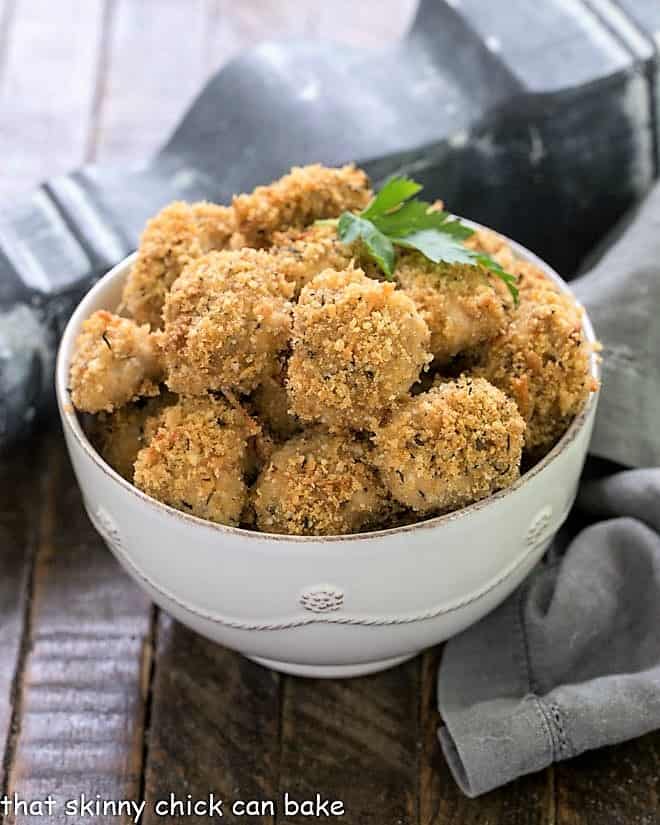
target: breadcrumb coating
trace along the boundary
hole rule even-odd
[[[315,224],[305,228],[276,232],[273,237],[273,244],[269,251],[277,259],[274,263],[278,270],[295,286],[296,294],[317,275],[326,269],[344,270],[348,267],[352,259],[357,257],[356,245],[346,245],[339,240],[336,229],[332,226]]]
[[[159,335],[150,333],[148,325],[139,326],[131,320],[120,317],[104,310],[99,310],[84,322],[75,344],[70,366],[69,386],[73,403],[78,410],[91,413],[103,411],[110,412],[140,397],[158,395],[159,383],[163,377],[163,369]]]
[[[525,424],[514,403],[484,379],[464,377],[457,380],[443,383],[422,394],[406,400],[395,409],[387,422],[376,430],[374,461],[388,490],[396,500],[422,514],[453,509],[472,503],[510,485],[519,476]]]
[[[250,407],[257,419],[277,441],[285,441],[300,431],[301,427],[300,423],[289,411],[290,403],[286,387],[286,375],[283,368],[279,373],[273,376],[267,376],[251,396]]]
[[[459,264],[434,264],[419,253],[400,255],[396,271],[396,276],[404,291],[414,302],[429,328],[431,335],[430,349],[435,359],[442,363],[459,353],[491,339],[502,330],[506,322],[506,306],[511,303],[501,292],[494,288],[488,275],[481,267]]]
[[[525,260],[516,256],[508,240],[494,231],[486,228],[479,228],[464,244],[472,249],[489,255],[508,272],[516,276],[521,302],[527,299],[536,300],[542,300],[541,291],[550,291],[561,295],[561,290],[546,274],[543,270],[531,261]],[[494,281],[495,286],[502,289],[501,281]]]
[[[163,315],[165,321],[163,345],[168,387],[179,394],[201,395],[210,390],[231,390],[247,393],[254,389],[268,376],[277,373],[280,353],[288,347],[291,327],[291,287],[279,273],[271,268],[271,257],[268,253],[250,249],[237,251],[212,252],[191,263],[173,286],[166,299]]]
[[[333,428],[370,428],[387,406],[406,393],[431,359],[429,351],[429,331],[411,299],[393,284],[371,280],[359,269],[348,269],[343,271],[325,270],[304,288],[294,309],[293,351],[289,363],[288,384],[293,412],[306,422],[322,422]]]
[[[337,217],[342,211],[363,209],[372,197],[367,174],[352,164],[339,168],[327,168],[318,164],[301,167],[293,167],[289,173],[268,186],[259,186],[251,193],[234,196],[233,203],[237,229],[244,237],[248,246],[263,247],[270,244],[273,233],[279,230],[305,226],[318,219]]]
[[[205,202],[169,204],[146,225],[135,264],[125,283],[119,315],[98,311],[83,324],[70,365],[70,394],[77,410],[96,414],[89,428],[92,441],[108,463],[146,493],[178,509],[215,522],[295,535],[340,535],[405,523],[465,506],[513,483],[520,473],[521,455],[535,460],[556,443],[597,385],[588,368],[592,348],[583,338],[581,309],[537,264],[518,258],[506,238],[481,228],[465,242],[468,247],[487,254],[518,279],[520,302],[515,305],[504,283],[482,267],[433,263],[415,250],[397,249],[396,283],[387,281],[361,242],[341,243],[335,222],[314,222],[366,207],[372,196],[366,173],[352,165],[334,170],[315,165],[294,168],[280,180],[235,197],[230,207]]]
[[[565,431],[597,385],[589,370],[591,350],[583,335],[581,312],[570,296],[548,288],[541,288],[536,295],[543,301],[538,303],[527,292],[505,331],[481,351],[479,363],[473,371],[475,375],[483,376],[514,400],[527,424],[525,446],[532,454],[540,455],[547,451]]]
[[[156,429],[148,446],[139,451],[135,464],[134,483],[142,490],[160,501],[183,511],[211,521],[229,525],[237,525],[246,502],[247,490],[245,480],[250,442],[259,432],[258,426],[241,407],[230,405],[224,398],[205,397],[181,398],[178,403],[164,410],[155,423]]]
[[[176,403],[176,396],[166,392],[158,396],[129,404],[111,413],[102,412],[94,417],[90,429],[90,437],[95,447],[107,463],[129,482],[133,481],[134,465],[138,452],[149,443],[156,429],[157,416],[165,407]]]
[[[235,231],[234,213],[231,208],[204,202],[193,204],[174,202],[166,207],[147,223],[140,242],[137,259],[125,283],[121,304],[138,323],[149,323],[154,330],[162,325],[161,313],[166,295],[187,264],[212,249],[222,249],[229,245]]]
[[[300,535],[338,535],[356,532],[376,522],[390,507],[387,494],[375,471],[368,463],[367,447],[346,434],[332,434],[310,430],[293,438],[274,452],[269,463],[257,480],[252,498],[258,527],[262,531]]]

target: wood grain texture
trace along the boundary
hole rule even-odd
[[[155,674],[147,753],[145,792],[148,806],[145,823],[162,822],[153,808],[160,799],[166,801],[172,792],[183,801],[188,793],[196,800],[206,800],[211,792],[225,801],[223,822],[245,822],[245,818],[232,816],[230,804],[237,800],[266,800],[274,798],[277,786],[279,747],[279,676],[226,649],[207,641],[163,615],[159,625]],[[204,817],[188,817],[178,814],[166,820],[172,823],[208,822]],[[251,820],[268,825],[274,818],[266,816]]]
[[[149,647],[149,604],[141,591],[118,570],[118,566],[90,524],[82,508],[80,494],[68,464],[60,436],[56,436],[49,457],[50,478],[40,528],[29,624],[29,649],[18,691],[20,715],[9,763],[8,789],[26,799],[42,799],[50,792],[62,803],[83,793],[108,799],[137,798],[140,786],[146,678],[151,654]],[[44,821],[40,817],[16,816],[16,823]],[[62,808],[48,822],[66,822]],[[98,817],[96,823],[117,822],[113,817]]]
[[[0,155],[3,159],[0,169],[0,192],[12,194],[27,190],[48,176],[64,172],[80,163],[85,153],[90,119],[94,98],[105,0],[57,0],[18,0],[13,13],[3,71],[0,77]]]
[[[38,459],[38,441],[34,441],[30,449],[18,448],[0,459],[0,585],[0,752],[5,753],[9,747],[14,718],[16,686],[22,662],[30,575],[32,566],[39,514],[43,466]],[[6,780],[4,759],[0,763],[0,789],[5,786]]]
[[[467,799],[458,788],[444,759],[437,737],[437,728],[442,723],[437,708],[437,673],[442,649],[437,648],[424,654],[422,667],[420,721],[422,744],[419,762],[420,825],[481,825],[485,823],[513,825],[555,825],[555,777],[554,768],[521,779],[502,789],[496,790],[477,799]]]
[[[316,793],[344,803],[345,813],[343,821],[356,825],[412,824],[418,821],[417,781],[419,684],[419,658],[397,668],[377,675],[351,680],[322,681],[287,678],[283,686],[280,779],[280,795],[286,791],[296,800],[313,799]],[[280,816],[278,824],[294,825],[311,821],[306,816]]]
[[[621,745],[592,752],[556,766],[557,786],[557,806],[556,825],[657,825],[660,821],[660,732],[655,732],[636,740]]]

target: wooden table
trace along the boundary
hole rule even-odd
[[[24,800],[79,798],[148,800],[141,822],[207,822],[206,817],[157,817],[152,803],[173,793],[180,799],[207,799],[210,792],[226,800],[224,821],[263,823],[317,821],[284,814],[244,817],[232,816],[227,805],[237,799],[280,800],[285,790],[298,800],[322,796],[344,802],[345,814],[335,820],[358,825],[494,823],[646,824],[660,822],[660,733],[564,763],[472,802],[461,796],[447,771],[436,739],[435,687],[438,649],[390,672],[353,681],[319,682],[279,676],[193,634],[155,609],[119,568],[89,524],[58,431],[36,438],[0,461],[0,742],[5,753],[0,763],[1,793],[16,793]],[[6,200],[42,179],[88,160],[129,162],[146,157],[158,145],[209,74],[240,49],[268,36],[332,37],[372,48],[399,35],[413,14],[414,0],[281,0],[0,0],[0,193]],[[60,807],[51,818],[18,814],[15,822],[130,822],[130,817],[65,818]]]

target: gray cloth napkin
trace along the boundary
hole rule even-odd
[[[439,671],[438,702],[444,725],[439,732],[440,742],[456,781],[467,795],[476,796],[521,776],[588,750],[633,738],[660,726],[660,468],[648,468],[660,463],[660,184],[655,187],[614,244],[591,271],[573,284],[588,310],[604,348],[602,391],[592,448],[595,455],[638,469],[620,470],[583,482],[575,511],[584,526],[565,547],[562,534],[547,557],[526,582],[496,611],[446,644]]]

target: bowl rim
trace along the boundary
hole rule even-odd
[[[239,537],[245,540],[291,542],[314,545],[323,545],[334,542],[369,541],[420,530],[430,530],[469,516],[513,495],[539,475],[567,449],[589,420],[597,403],[599,389],[592,391],[582,409],[575,417],[564,434],[548,453],[511,485],[465,507],[410,524],[359,533],[322,536],[306,536],[272,533],[220,524],[183,512],[150,496],[126,480],[105,462],[86,436],[70,397],[68,382],[69,363],[65,361],[64,351],[74,334],[74,325],[78,325],[82,309],[89,304],[113,282],[126,275],[137,256],[137,252],[133,252],[114,266],[88,290],[77,305],[66,324],[57,352],[55,376],[55,385],[58,407],[63,425],[73,435],[78,446],[99,469],[126,492],[138,498],[148,506],[194,527]],[[511,247],[515,255],[538,266],[563,292],[569,294],[583,310],[582,329],[587,342],[593,346],[589,361],[592,378],[600,379],[600,361],[596,349],[597,339],[588,315],[567,284],[550,265],[526,248],[502,233],[497,232]],[[474,229],[488,229],[477,222],[462,218],[462,222]]]

